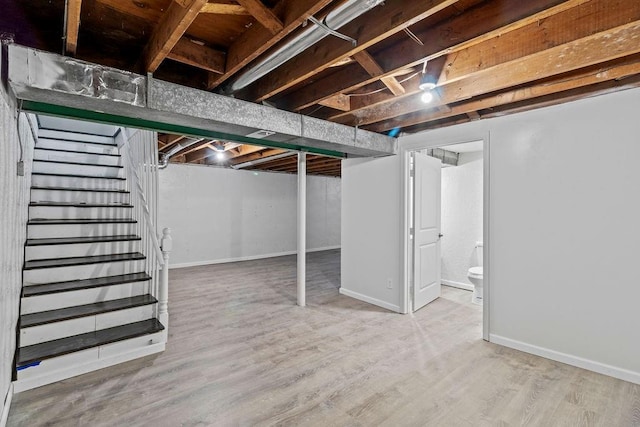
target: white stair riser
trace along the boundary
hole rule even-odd
[[[123,325],[128,323],[132,323],[147,320],[153,318],[154,312],[154,305],[143,306],[120,310],[47,324],[20,329],[20,347],[24,347],[53,340]]]
[[[39,138],[50,138],[66,140],[73,140],[89,142],[93,142],[103,144],[114,144],[114,137],[94,135],[82,133],[69,132],[65,131],[60,131],[45,129],[40,129],[38,133]]]
[[[116,253],[139,252],[141,243],[138,239],[134,241],[106,242],[77,244],[50,245],[36,246],[25,246],[25,257],[26,261],[38,259],[47,259],[59,257],[77,257],[82,256],[105,255]]]
[[[33,172],[40,173],[52,173],[59,174],[78,175],[96,177],[118,177],[122,176],[122,172],[121,168],[115,168],[99,166],[67,164],[61,163],[51,163],[34,161],[33,166]]]
[[[131,218],[132,214],[132,208],[116,207],[79,207],[57,206],[29,206],[29,218],[32,219],[122,219]]]
[[[111,156],[106,156],[95,154],[86,154],[58,151],[40,150],[36,149],[34,152],[34,160],[46,160],[61,161],[85,163],[89,164],[117,166],[121,164],[121,160],[119,157]]]
[[[103,145],[86,143],[73,141],[67,141],[44,138],[40,135],[35,147],[68,150],[99,154],[118,154],[118,148],[114,146]]]
[[[112,262],[83,265],[25,270],[23,273],[23,282],[25,286],[32,284],[40,284],[52,282],[87,279],[108,276],[127,274],[144,271],[145,265],[145,260],[132,261]]]
[[[83,203],[92,204],[113,204],[117,203],[124,204],[130,202],[130,194],[126,193],[106,192],[76,191],[47,190],[31,189],[31,201],[36,202],[42,201]]]
[[[22,391],[91,371],[158,352],[163,350],[164,346],[158,347],[163,339],[163,332],[156,333],[113,343],[53,358],[43,360],[37,365],[18,371],[16,389]],[[151,350],[144,354],[146,348]]]
[[[21,314],[27,314],[81,305],[142,295],[149,293],[150,283],[147,281],[121,284],[67,292],[63,292],[22,298],[21,303]]]
[[[136,234],[136,223],[106,223],[102,224],[75,224],[53,225],[29,225],[27,231],[29,239],[38,238],[78,237],[117,235],[129,235]]]
[[[38,186],[57,187],[91,189],[105,189],[120,190],[125,189],[125,181],[123,180],[92,178],[86,178],[70,177],[46,175],[32,175],[32,185],[38,187]]]

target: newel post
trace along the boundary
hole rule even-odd
[[[159,291],[158,300],[159,304],[158,309],[159,319],[165,328],[165,333],[168,337],[168,322],[169,318],[168,309],[168,292],[169,270],[169,255],[172,249],[172,241],[170,228],[163,228],[163,235],[161,239],[161,248],[163,256],[163,264],[160,277]]]

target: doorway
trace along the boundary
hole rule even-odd
[[[488,340],[489,308],[489,248],[488,235],[489,213],[488,198],[489,188],[488,163],[489,143],[488,135],[470,140],[449,141],[436,145],[422,146],[416,143],[402,149],[404,188],[404,222],[403,227],[404,251],[404,313],[412,313],[440,297],[445,286],[446,296],[454,295],[461,301],[478,304],[483,310],[483,339]]]

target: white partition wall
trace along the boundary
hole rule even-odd
[[[489,253],[490,283],[489,331],[491,341],[631,381],[640,384],[640,342],[638,328],[640,321],[640,283],[634,270],[640,256],[640,193],[638,189],[640,182],[640,119],[640,88],[513,115],[444,128],[405,137],[399,142],[402,148],[433,146],[490,137]]]

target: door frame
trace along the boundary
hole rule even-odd
[[[410,281],[412,264],[411,256],[410,223],[410,199],[411,186],[410,181],[410,160],[412,152],[432,148],[445,148],[446,146],[477,141],[483,141],[483,268],[483,330],[482,335],[484,340],[489,341],[490,321],[490,257],[491,253],[490,234],[490,190],[491,186],[490,175],[490,136],[489,132],[466,134],[454,138],[440,140],[433,142],[423,141],[407,143],[400,147],[399,154],[401,162],[401,180],[403,187],[401,194],[401,200],[403,211],[400,222],[401,227],[402,251],[402,264],[401,309],[401,313],[406,314],[411,313],[412,304],[411,285]]]

